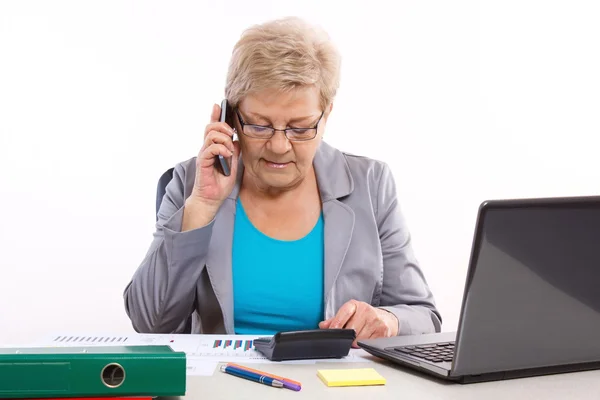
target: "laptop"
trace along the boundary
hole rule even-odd
[[[600,368],[600,196],[495,200],[482,202],[478,213],[457,331],[363,340],[358,345],[371,354],[449,381],[469,383],[596,369]]]

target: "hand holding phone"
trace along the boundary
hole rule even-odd
[[[236,182],[238,159],[240,151],[239,143],[233,140],[236,132],[227,123],[227,103],[223,102],[220,109],[216,104],[211,114],[210,122],[206,127],[204,133],[204,143],[196,159],[196,170],[194,187],[190,196],[186,199],[182,230],[189,230],[204,226],[213,219],[223,201],[229,196]]]

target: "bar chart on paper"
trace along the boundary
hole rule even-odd
[[[253,340],[229,340],[215,339],[212,346],[213,349],[221,349],[226,351],[229,349],[233,349],[235,352],[237,349],[241,349],[246,352],[252,349]]]
[[[231,337],[225,336],[221,337],[211,335],[207,335],[200,338],[198,346],[191,355],[204,358],[217,358],[221,361],[233,361],[241,359],[247,360],[266,360],[265,356],[255,350],[253,344],[255,337],[245,337],[237,336]]]

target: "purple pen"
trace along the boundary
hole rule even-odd
[[[280,381],[283,383],[283,387],[288,389],[296,391],[300,391],[301,390],[301,386],[298,385],[293,383],[288,382],[284,380],[285,381]]]

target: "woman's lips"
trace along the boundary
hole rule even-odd
[[[280,163],[282,162],[274,162],[267,160],[265,160],[267,167],[278,169],[283,169],[287,167],[290,163],[291,162]]]

